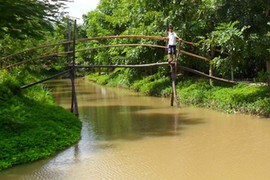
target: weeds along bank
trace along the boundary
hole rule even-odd
[[[188,77],[182,76],[177,78],[177,93],[182,104],[209,108],[224,111],[231,113],[239,112],[257,115],[266,117],[270,117],[270,88],[266,86],[251,85],[242,83],[234,86],[226,84],[222,84],[215,82],[215,86],[210,86],[208,79],[200,79],[197,77]],[[147,95],[169,97],[171,94],[171,81],[169,76],[163,76],[159,74],[156,74],[135,80],[129,80],[126,75],[113,73],[111,74],[101,75],[95,74],[91,74],[86,77],[89,79],[95,81],[99,84],[129,88]]]
[[[22,82],[13,75],[2,71],[0,73],[0,128],[0,170],[14,166],[14,165],[26,163],[51,156],[57,152],[64,149],[78,141],[80,138],[81,122],[72,114],[55,104],[49,91],[45,88],[39,85],[23,90],[19,88]]]

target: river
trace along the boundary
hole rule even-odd
[[[187,107],[170,107],[170,99],[162,98],[146,97],[130,91],[122,89],[104,87],[79,79],[76,86],[80,118],[83,124],[81,139],[78,143],[48,159],[14,167],[0,172],[0,180],[30,179],[71,180],[75,179],[82,180],[118,179],[177,180],[252,180],[256,179],[265,180],[270,180],[270,119],[238,114],[228,114],[201,108]],[[69,109],[71,100],[70,82],[66,80],[55,80],[48,83],[53,90],[54,95],[58,104]]]

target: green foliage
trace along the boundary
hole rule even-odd
[[[80,132],[81,124],[77,118],[62,108],[38,102],[24,98],[14,97],[10,100],[6,101],[0,111],[0,124],[1,128],[0,133],[0,150],[1,148],[0,157],[0,170],[16,165],[33,161],[50,156],[56,152],[62,150],[76,142],[80,137]]]
[[[97,78],[97,83],[100,84],[104,85],[107,84],[110,77],[109,75],[102,75],[104,76],[99,76],[98,80]]]
[[[156,96],[160,96],[162,91],[162,89],[167,88],[170,83],[170,79],[168,78],[162,78],[164,79],[159,79],[152,82],[150,82],[146,84],[143,85],[140,89],[141,92],[147,95]]]
[[[164,93],[162,93],[162,90],[169,86],[170,82],[170,79],[168,78],[162,77],[158,75],[160,74],[154,74],[154,75],[146,77],[141,80],[139,80],[135,81],[133,85],[132,84],[132,88],[147,95],[156,96],[160,96],[163,94],[164,96]]]
[[[192,83],[192,79],[191,79],[186,82],[185,81],[185,80],[177,85],[178,91],[178,92],[180,95],[180,102],[182,102],[185,104],[194,105],[203,106],[208,97],[208,92],[206,91],[212,87],[206,82],[208,81],[201,81],[197,82],[193,80],[193,82]]]
[[[267,80],[269,73],[268,73],[264,71],[260,71],[260,73],[259,71],[256,78],[255,76],[255,81],[258,82],[267,82]]]
[[[143,78],[143,79],[135,81],[133,85],[132,84],[132,89],[137,90],[135,91],[140,91],[141,87],[146,84],[154,81],[158,78],[158,75],[156,74],[152,75],[151,75]]]
[[[0,102],[9,98],[15,95],[19,95],[21,90],[20,89],[19,83],[15,76],[11,76],[7,71],[0,71]]]
[[[54,104],[54,100],[51,93],[50,89],[49,89],[46,87],[42,85],[37,85],[33,87],[30,87],[32,88],[25,90],[28,92],[25,95],[25,97],[29,97],[27,98],[37,101],[41,103],[50,104]]]
[[[124,74],[119,74],[121,73],[117,74],[113,79],[111,75],[110,78],[109,77],[107,85],[112,86],[128,87],[130,86],[130,83],[128,77]]]
[[[16,3],[12,1],[6,0],[2,0],[0,6],[0,20],[1,18],[0,27],[0,38],[3,38],[7,33],[12,37],[21,39],[25,39],[28,37],[40,37],[45,31],[52,30],[53,26],[52,21],[56,21],[59,15],[59,9],[65,5],[62,3],[68,0],[62,0],[53,2],[46,0],[38,1],[40,0],[16,0]]]
[[[24,78],[18,78],[18,74],[22,71],[12,71],[14,72],[0,71],[0,128],[1,126],[0,133],[0,170],[19,164],[30,162],[39,159],[47,157],[63,149],[76,142],[80,137],[80,133],[81,123],[76,117],[62,108],[55,105],[49,90],[41,86],[34,86],[29,89],[21,90],[20,87],[22,83],[29,82],[30,79],[36,79],[26,72],[24,72]]]
[[[212,87],[205,83],[200,83],[196,83],[189,86],[178,86],[178,91],[181,96],[181,102],[197,106],[209,107],[213,109],[217,109],[222,110],[229,112],[241,112],[255,114],[259,114],[265,116],[269,116],[270,112],[269,105],[270,105],[269,96],[270,95],[269,91],[269,87],[263,86],[240,84],[234,87]]]

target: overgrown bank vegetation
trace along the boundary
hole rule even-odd
[[[36,86],[27,90],[21,90],[20,87],[21,83],[17,77],[3,70],[0,74],[0,133],[0,170],[19,164],[26,163],[50,156],[59,151],[64,149],[78,141],[80,138],[81,122],[72,114],[55,104],[49,90],[41,86]],[[29,75],[28,78],[32,78]]]
[[[196,77],[181,76],[177,78],[177,90],[181,104],[201,107],[205,107],[226,112],[233,113],[237,112],[258,115],[266,117],[270,117],[270,87],[263,85],[252,85],[245,83],[240,83],[234,86],[225,84],[216,83],[215,87],[210,85],[209,80]],[[115,86],[129,88],[147,95],[169,97],[171,94],[171,81],[169,76],[161,76],[156,74],[131,82],[126,78],[113,73],[109,75],[104,75],[92,74],[88,76],[88,79],[95,81],[100,84],[111,86]]]

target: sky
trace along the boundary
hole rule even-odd
[[[68,12],[69,12],[69,16],[72,18],[80,18],[76,21],[81,24],[83,23],[82,15],[85,14],[86,14],[90,11],[95,9],[97,6],[100,0],[74,0],[74,2],[66,3],[67,7],[68,8],[64,10]]]

